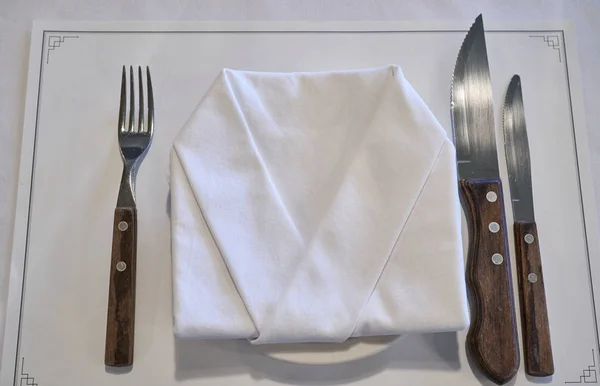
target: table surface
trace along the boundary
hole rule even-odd
[[[483,13],[487,20],[503,21],[512,20],[571,20],[574,25],[581,68],[592,171],[600,170],[600,157],[595,150],[600,148],[600,131],[595,129],[595,122],[600,122],[600,109],[593,105],[600,99],[600,73],[600,45],[596,42],[600,33],[600,0],[568,0],[549,2],[542,0],[532,0],[525,3],[518,0],[478,1],[476,6],[469,0],[425,0],[417,3],[406,0],[218,0],[164,2],[160,0],[132,0],[88,1],[85,5],[76,0],[0,0],[0,343],[3,337],[5,310],[7,294],[22,130],[31,23],[34,19],[102,20],[349,20],[455,20],[467,22],[479,13]],[[600,208],[600,176],[594,175],[597,208]]]

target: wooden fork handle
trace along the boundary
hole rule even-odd
[[[110,269],[110,277],[106,335],[105,358],[105,365],[118,367],[129,366],[133,365],[134,345],[135,304],[136,253],[137,245],[137,216],[135,208],[116,208],[114,215],[112,253]]]

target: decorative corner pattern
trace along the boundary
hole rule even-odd
[[[46,64],[50,63],[49,62],[51,50],[52,51],[62,46],[60,45],[66,41],[66,39],[75,38],[79,38],[79,36],[70,35],[66,35],[60,36],[52,35],[48,37],[47,46]]]
[[[24,372],[24,357],[22,357],[21,360],[21,368],[20,373],[19,386],[38,386],[38,384],[36,383],[34,378],[29,375],[29,374]]]
[[[542,38],[543,40],[547,45],[549,47],[557,51],[558,55],[559,62],[562,62],[562,59],[560,43],[560,39],[558,35],[530,35],[530,37],[535,38]]]
[[[589,384],[594,383],[598,383],[598,379],[597,375],[595,351],[592,348],[592,362],[594,363],[582,371],[582,375],[580,376],[578,381],[566,381],[565,384],[582,384],[584,383]]]

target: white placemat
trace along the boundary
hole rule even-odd
[[[256,0],[251,3],[241,0],[208,0],[201,3],[189,0],[167,3],[161,0],[139,0],[92,2],[45,0],[6,0],[0,6],[0,204],[0,298],[0,342],[3,336],[6,298],[8,294],[9,269],[15,209],[20,148],[31,23],[35,18],[51,19],[116,20],[374,20],[460,20],[466,22],[478,12],[482,12],[491,20],[572,20],[578,43],[583,78],[587,80],[583,88],[586,122],[600,122],[600,109],[596,108],[599,92],[593,85],[600,84],[600,52],[596,37],[600,35],[600,4],[596,1],[578,1],[564,0],[549,2],[545,0],[535,0],[524,2],[517,0],[498,1],[492,0],[479,1],[475,9],[471,1],[453,0],[442,3],[435,0],[427,0],[416,3],[408,0],[378,0],[373,2],[336,0],[310,0],[299,2],[272,0]],[[600,148],[600,132],[589,125],[589,148],[596,149]],[[600,159],[594,150],[592,157],[593,170],[600,168]],[[600,191],[600,179],[595,178],[596,191]]]
[[[20,196],[18,201],[12,290],[3,356],[2,386],[36,381],[45,385],[83,384],[250,384],[261,378],[265,384],[294,383],[333,384],[396,384],[399,378],[407,384],[479,384],[480,375],[472,369],[464,353],[464,333],[407,337],[379,355],[356,362],[319,368],[285,364],[262,356],[240,342],[176,342],[172,335],[167,170],[171,141],[221,67],[243,67],[249,70],[283,71],[357,68],[397,63],[446,129],[450,130],[449,85],[456,54],[469,24],[345,24],[269,23],[249,24],[133,24],[41,23],[33,32]],[[555,383],[592,381],[596,373],[598,345],[590,281],[598,256],[598,246],[584,237],[596,234],[595,211],[589,171],[577,59],[568,28],[563,23],[506,25],[487,23],[488,45],[498,123],[504,91],[513,72],[522,74],[531,148],[537,216],[543,256],[556,366]],[[114,135],[121,64],[150,64],[153,69],[157,108],[157,134],[153,148],[141,169],[138,182],[139,247],[136,363],[131,373],[116,375],[104,371],[103,358],[108,270],[112,216],[120,174],[120,163]],[[75,168],[72,157],[87,159],[85,173]],[[515,383],[528,383],[522,369]],[[63,355],[56,361],[57,346]],[[507,210],[508,224],[513,219]]]
[[[600,111],[597,107],[599,92],[596,85],[600,84],[600,50],[596,40],[600,33],[600,3],[594,0],[561,0],[549,2],[545,0],[533,0],[525,2],[518,0],[478,0],[476,8],[469,0],[449,0],[442,3],[436,0],[413,1],[409,0],[379,0],[366,2],[362,0],[307,0],[301,1],[255,0],[250,3],[244,0],[205,0],[200,3],[192,0],[180,0],[174,3],[160,0],[109,0],[101,2],[83,2],[76,0],[4,0],[0,6],[0,212],[0,342],[3,335],[5,305],[8,289],[9,268],[16,198],[19,160],[31,23],[35,19],[104,20],[424,20],[457,20],[468,22],[479,12],[483,12],[489,20],[572,20],[579,49],[582,75],[586,82],[583,88],[586,121],[591,123],[600,121]],[[592,150],[600,148],[600,132],[589,124],[589,145]],[[600,168],[599,152],[593,151],[592,156],[593,171]],[[596,191],[600,191],[600,179],[595,177]]]

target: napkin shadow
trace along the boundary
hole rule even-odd
[[[371,356],[351,361],[341,363],[318,365],[297,364],[276,359],[262,354],[246,340],[211,341],[201,340],[175,340],[176,379],[180,381],[198,378],[206,378],[248,373],[254,380],[267,379],[286,384],[301,385],[340,385],[367,378],[389,369],[418,369],[438,371],[458,371],[460,367],[458,339],[456,332],[407,335],[394,342],[387,348]]]
[[[239,347],[246,352],[244,359],[250,371],[250,375],[257,380],[266,378],[281,383],[299,385],[341,385],[367,378],[389,369],[423,369],[436,371],[458,371],[460,367],[458,339],[455,332],[412,335],[407,335],[394,342],[387,348],[373,355],[364,358],[342,363],[319,365],[308,365],[286,362],[252,352],[249,342]]]
[[[441,333],[417,334],[406,336],[395,344],[394,350],[395,368],[417,369],[440,370],[458,371],[461,367],[459,353],[458,333],[454,332],[445,332]]]
[[[179,339],[175,338],[175,376],[176,380],[180,381],[199,378],[206,378],[246,373],[247,369],[242,358],[239,348],[242,342],[234,340],[207,340]]]

